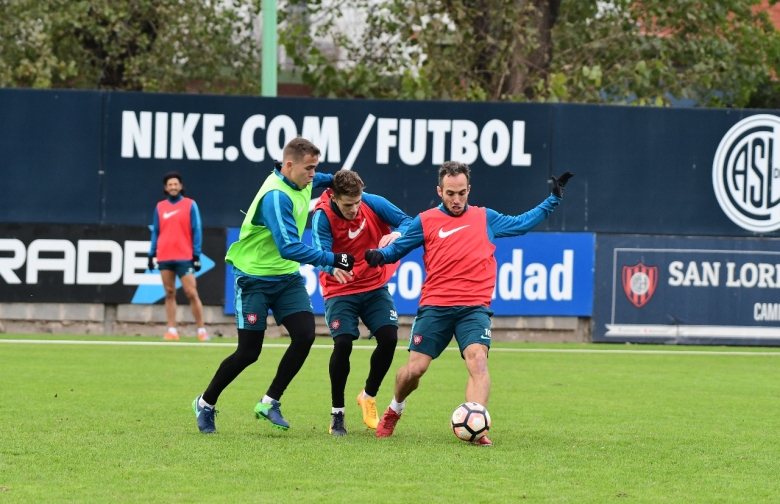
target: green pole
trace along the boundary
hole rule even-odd
[[[262,39],[262,96],[271,97],[277,97],[277,4],[276,0],[262,0],[262,18],[263,22]]]

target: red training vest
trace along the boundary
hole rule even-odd
[[[468,206],[466,211],[459,217],[454,217],[436,207],[419,214],[423,230],[425,251],[423,257],[427,275],[422,287],[420,306],[490,306],[495,285],[497,264],[494,256],[495,246],[489,240],[487,230],[487,215],[484,207]]]
[[[159,228],[157,247],[157,262],[191,260],[193,256],[193,241],[191,222],[191,207],[194,200],[184,197],[176,203],[172,203],[167,198],[157,204],[157,213]]]
[[[330,202],[331,189],[327,189],[320,197],[315,208],[315,212],[322,209],[330,224],[332,239],[332,251],[352,254],[356,259],[353,270],[353,279],[345,284],[339,284],[332,275],[320,272],[319,277],[325,299],[371,291],[384,286],[393,275],[398,267],[398,262],[377,268],[370,268],[364,259],[365,250],[377,248],[380,240],[383,236],[391,232],[390,226],[379,218],[371,208],[364,203],[360,204],[356,217],[350,221],[340,217],[332,210]]]

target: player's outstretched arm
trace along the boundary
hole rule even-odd
[[[491,209],[487,209],[488,230],[490,238],[496,238],[516,236],[525,234],[534,228],[551,214],[555,207],[561,204],[564,186],[573,175],[571,172],[566,172],[559,177],[551,177],[552,193],[538,206],[518,216],[509,216],[501,214]]]
[[[424,237],[420,218],[418,214],[412,221],[403,236],[399,238],[387,247],[377,249],[373,249],[366,252],[365,258],[370,267],[375,267],[396,262],[416,248],[423,245],[424,241]]]

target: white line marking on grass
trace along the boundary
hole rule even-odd
[[[780,351],[773,352],[759,351],[751,352],[738,350],[730,351],[666,350],[636,350],[614,349],[579,349],[527,348],[499,348],[491,347],[490,352],[543,353],[613,354],[642,354],[665,355],[719,355],[742,356],[780,356]],[[237,343],[199,342],[127,341],[71,340],[0,339],[0,343],[31,344],[95,345],[144,346],[193,347],[207,348],[212,347],[236,347]],[[277,343],[264,343],[263,347],[272,348],[287,348],[289,344]],[[354,349],[374,350],[374,345],[354,345]],[[322,349],[333,349],[332,345],[315,344],[311,348]],[[407,351],[406,347],[402,346],[395,349],[399,351]],[[446,351],[458,351],[458,348],[450,347]]]

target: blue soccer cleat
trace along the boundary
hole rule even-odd
[[[281,413],[280,408],[281,404],[275,400],[270,403],[266,403],[258,402],[254,409],[255,414],[258,419],[264,419],[270,421],[273,427],[283,430],[288,430],[290,427],[289,423],[285,420]]]
[[[215,417],[218,412],[216,409],[207,407],[201,407],[199,404],[199,400],[202,396],[198,395],[193,402],[193,410],[195,414],[200,432],[205,433],[216,433]]]

